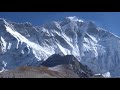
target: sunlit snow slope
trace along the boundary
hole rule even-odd
[[[44,61],[50,56],[54,54],[73,55],[83,64],[87,65],[95,74],[100,74],[98,73],[105,75],[106,77],[110,77],[110,76],[115,77],[120,76],[120,38],[117,36],[101,28],[97,27],[94,23],[90,21],[86,21],[86,22],[77,18],[78,17],[72,16],[74,17],[67,17],[65,18],[61,21],[56,22],[56,21],[51,22],[45,25],[39,26],[32,26],[32,24],[28,23],[15,23],[4,19],[0,19],[0,70],[2,71],[6,69],[11,69],[15,68],[19,66],[36,66],[40,65],[40,63]],[[108,75],[106,76],[106,73],[109,73],[109,76]]]

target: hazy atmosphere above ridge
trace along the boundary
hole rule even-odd
[[[108,30],[113,33],[119,36],[120,36],[119,25],[120,27],[119,23],[120,25],[120,17],[119,19],[120,13],[118,12],[0,12],[0,18],[4,18],[14,22],[22,23],[25,22],[29,22],[33,24],[34,25],[39,25],[51,22],[52,21],[57,21],[63,19],[65,17],[72,16],[76,16],[80,18],[80,19],[94,21],[98,24],[97,25],[107,30]]]

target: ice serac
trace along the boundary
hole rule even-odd
[[[75,16],[71,17],[67,17],[60,21],[54,21],[44,25],[38,26],[34,26],[30,23],[17,23],[9,21],[4,19],[0,19],[0,70],[2,71],[8,69],[12,69],[21,66],[38,66],[49,57],[54,54],[67,55],[73,55],[83,64],[88,66],[94,73],[95,74],[99,74],[103,75],[107,77],[119,77],[120,75],[120,38],[117,36],[99,27],[92,21],[85,21],[81,20]]]

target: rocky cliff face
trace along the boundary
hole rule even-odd
[[[93,72],[85,65],[81,64],[73,55],[70,55],[62,56],[58,54],[55,54],[51,56],[45,61],[40,65],[48,67],[54,67],[54,68],[58,66],[59,65],[61,65],[61,67],[64,67],[63,71],[66,70],[66,71],[69,70],[73,71],[74,73],[78,74],[79,77],[84,78],[90,77],[94,76]]]

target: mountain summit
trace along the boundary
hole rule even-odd
[[[6,70],[13,69],[20,66],[39,66],[42,62],[47,60],[50,56],[54,54],[67,55],[72,55],[76,57],[81,63],[88,66],[94,73],[95,74],[103,74],[109,73],[109,77],[119,77],[120,75],[120,70],[119,72],[120,64],[120,38],[117,36],[97,26],[94,22],[88,21],[84,21],[74,16],[72,17],[67,17],[61,21],[54,21],[48,24],[40,26],[32,26],[32,24],[28,23],[17,23],[8,21],[4,19],[0,19],[0,70],[2,71]]]

